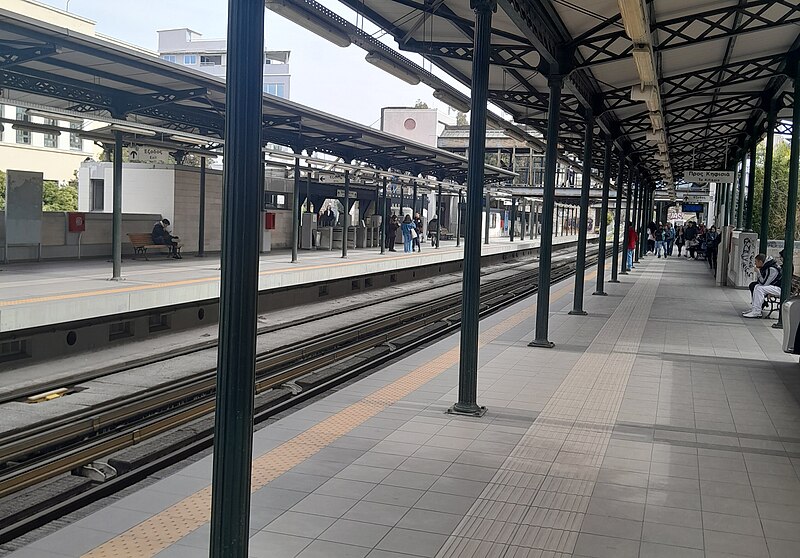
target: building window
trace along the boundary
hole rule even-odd
[[[166,61],[176,63],[177,61],[176,56],[174,55],[162,55],[161,58]]]
[[[285,85],[282,83],[270,83],[266,85],[265,92],[268,94],[280,97],[285,99]]]
[[[104,179],[91,179],[90,182],[91,211],[104,211]]]
[[[222,64],[222,59],[221,55],[206,56],[200,55],[200,66],[214,66]]]
[[[197,64],[197,55],[192,54],[190,55],[184,55],[184,65],[193,65]]]
[[[25,144],[29,145],[31,142],[31,135],[30,131],[24,130],[16,130],[16,144]],[[26,113],[25,109],[17,107],[16,112],[16,119],[20,121],[29,122],[31,117]]]
[[[83,151],[83,143],[81,139],[77,133],[70,133],[70,149],[74,150]],[[82,128],[82,124],[77,122],[70,122],[70,129],[81,130]]]
[[[44,147],[54,148],[58,148],[58,135],[54,134],[44,133]],[[44,118],[44,125],[57,126],[58,124],[56,120],[52,119]]]

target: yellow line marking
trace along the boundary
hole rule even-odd
[[[457,363],[459,358],[459,348],[455,347],[393,382],[319,423],[254,460],[252,465],[251,492],[257,491],[276,478],[304,461],[380,412],[403,398]],[[149,558],[178,541],[210,520],[211,486],[208,486],[83,555],[83,558],[115,558],[124,557]],[[534,315],[537,304],[533,304],[480,334],[478,343],[479,349]],[[567,285],[551,294],[551,300],[556,301],[572,292],[572,285]],[[587,281],[596,276],[596,270],[585,276]]]

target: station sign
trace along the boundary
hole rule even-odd
[[[735,173],[732,171],[708,170],[688,170],[684,172],[684,178],[687,182],[702,183],[707,183],[711,182],[718,183],[733,183],[735,179]]]
[[[344,198],[346,192],[342,189],[337,189],[337,198]],[[351,191],[349,193],[349,197],[352,199],[357,199],[358,195],[357,196],[357,192]]]
[[[159,163],[169,161],[170,155],[168,150],[154,147],[138,145],[140,146],[131,146],[128,152],[130,162],[153,163]]]

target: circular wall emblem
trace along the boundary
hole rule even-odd
[[[407,118],[404,122],[404,128],[408,130],[414,130],[416,127],[416,121],[412,118]]]

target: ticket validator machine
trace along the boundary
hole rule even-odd
[[[800,297],[796,297],[786,301],[783,306],[782,311],[783,333],[783,348],[784,352],[794,354],[800,354],[800,338],[797,337],[800,330]]]

